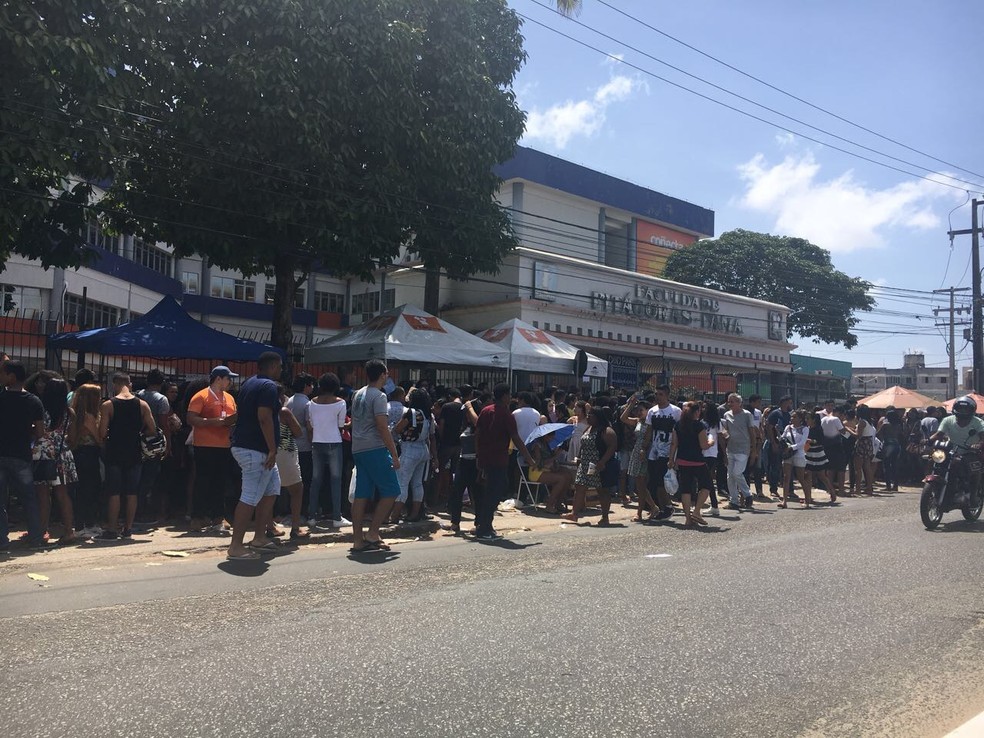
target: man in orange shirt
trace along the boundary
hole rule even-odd
[[[193,396],[189,403],[186,419],[193,428],[193,441],[196,479],[194,494],[196,510],[203,512],[210,522],[204,530],[221,535],[230,535],[231,531],[225,521],[227,492],[239,489],[239,467],[231,454],[230,430],[236,422],[237,407],[234,399],[228,392],[234,378],[239,377],[226,366],[219,365],[210,372],[210,385]]]

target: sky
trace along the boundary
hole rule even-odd
[[[949,286],[970,287],[970,236],[957,236],[951,245],[947,230],[970,228],[970,197],[984,198],[984,100],[980,93],[984,65],[979,52],[984,22],[984,3],[973,0],[830,0],[794,3],[771,0],[665,2],[661,0],[586,0],[574,22],[556,14],[547,0],[509,0],[511,7],[523,16],[527,62],[513,84],[520,104],[529,117],[522,144],[714,210],[716,235],[737,228],[806,238],[831,252],[835,268],[875,284],[876,312],[861,315],[858,346],[851,350],[799,338],[797,353],[849,361],[856,366],[900,367],[904,352],[922,351],[929,366],[947,366],[946,332],[934,327],[933,307],[948,307],[949,296],[925,294]],[[971,364],[971,348],[957,328],[957,368]],[[672,85],[670,81],[766,120],[761,122]],[[554,29],[598,49],[592,50],[548,29]],[[969,302],[969,291],[957,296],[958,307]],[[783,93],[740,74],[753,75]]]

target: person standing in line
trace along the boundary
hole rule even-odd
[[[356,392],[352,399],[351,418],[352,448],[356,478],[352,509],[353,543],[352,552],[357,553],[389,549],[381,539],[380,528],[389,515],[401,489],[396,475],[401,466],[389,422],[389,409],[387,398],[382,389],[388,378],[387,366],[381,360],[373,359],[365,363],[368,384]],[[366,535],[363,529],[366,509],[377,488],[381,499],[377,503]]]
[[[238,468],[231,454],[230,430],[237,422],[237,403],[228,391],[232,385],[232,379],[239,377],[226,366],[221,365],[213,368],[209,376],[209,385],[191,397],[186,415],[188,423],[192,426],[195,472],[194,498],[196,511],[205,514],[208,520],[204,531],[222,535],[230,534],[225,522],[227,492],[237,476]]]
[[[278,383],[279,400],[282,406],[279,414],[280,434],[277,455],[277,466],[281,479],[282,488],[288,490],[290,515],[290,540],[308,539],[311,532],[301,527],[302,519],[303,485],[296,440],[304,435],[304,431],[292,413],[286,406],[286,397],[284,385]]]
[[[708,426],[701,418],[701,405],[696,402],[686,402],[682,408],[680,418],[671,434],[671,445],[667,468],[676,469],[678,475],[686,527],[703,526],[708,525],[700,513],[710,493],[712,481],[702,452],[716,442],[708,433]]]
[[[437,449],[439,470],[437,480],[436,498],[439,504],[449,498],[454,476],[457,472],[461,451],[461,443],[460,438],[464,421],[464,412],[461,393],[458,389],[452,388],[448,392],[448,401],[442,405],[437,421]]]
[[[493,523],[495,511],[508,487],[509,446],[510,440],[530,467],[534,465],[532,457],[518,433],[515,419],[510,410],[511,395],[509,385],[502,382],[493,388],[493,404],[481,409],[476,426],[476,463],[480,478],[472,495],[475,506],[476,522],[476,539],[482,541],[500,540],[501,536],[494,530]]]
[[[330,525],[333,530],[351,525],[351,521],[344,518],[341,511],[342,498],[343,456],[341,429],[346,426],[347,404],[336,395],[340,390],[340,381],[334,373],[325,373],[318,379],[318,394],[306,407],[308,418],[308,429],[312,450],[312,477],[309,500],[308,526],[325,531],[319,524],[321,501],[326,479],[330,485],[332,518]]]
[[[462,399],[462,429],[459,435],[459,444],[460,450],[457,470],[454,476],[451,492],[448,502],[449,523],[445,529],[452,535],[459,535],[464,496],[466,491],[473,492],[478,476],[476,457],[474,429],[482,406],[480,400],[474,399],[474,389],[469,385],[463,385],[460,391]]]
[[[844,494],[845,471],[847,464],[847,457],[845,451],[845,436],[849,435],[844,425],[844,420],[846,408],[842,405],[836,407],[832,413],[821,418],[820,422],[823,439],[823,444],[828,466],[830,482],[831,504],[835,503],[838,497]]]
[[[756,446],[758,439],[754,417],[748,410],[744,409],[742,397],[733,392],[727,399],[728,409],[724,416],[723,423],[728,435],[728,448],[727,481],[730,505],[736,509],[751,509],[753,504],[751,491],[745,475],[747,468],[756,466],[758,461],[758,450]]]
[[[41,439],[44,433],[44,408],[39,397],[25,391],[24,386],[27,374],[22,362],[6,359],[0,365],[0,384],[4,388],[0,395],[0,498],[0,551],[9,548],[9,532],[7,510],[8,491],[15,492],[25,510],[27,518],[27,545],[33,549],[43,548],[44,543],[37,498],[34,493],[32,445]]]
[[[786,396],[780,398],[779,405],[767,416],[765,428],[768,442],[766,471],[772,497],[777,498],[779,494],[779,484],[784,478],[782,454],[779,439],[785,428],[791,424],[792,397]],[[793,492],[784,485],[783,493],[784,501],[787,496],[795,502],[799,499]]]
[[[806,423],[806,413],[802,410],[797,410],[791,413],[791,421],[778,436],[793,454],[782,460],[783,470],[783,498],[778,508],[787,508],[787,500],[791,499],[790,492],[794,475],[803,488],[805,508],[810,508],[812,500],[812,479],[806,468],[807,464],[806,455],[809,443],[809,428]]]
[[[852,487],[852,492],[860,492],[861,480],[864,479],[864,495],[873,496],[874,474],[875,464],[873,444],[873,439],[876,434],[876,428],[872,422],[870,409],[864,405],[859,405],[856,410],[857,418],[857,440],[855,446],[853,460],[857,490]]]
[[[75,421],[70,429],[69,444],[74,456],[78,477],[75,508],[77,523],[76,527],[81,529],[81,538],[90,539],[102,532],[98,526],[100,493],[103,486],[100,467],[101,441],[99,431],[100,408],[102,400],[102,390],[97,384],[84,384],[76,387],[71,405],[75,413]]]
[[[138,507],[142,505],[141,521],[147,519],[153,525],[153,517],[162,518],[165,503],[160,498],[158,487],[163,461],[162,457],[153,459],[144,459],[141,468]],[[169,436],[168,427],[168,416],[171,410],[169,401],[162,391],[166,378],[159,369],[152,369],[147,376],[147,387],[135,394],[150,406],[155,423],[156,429],[163,431],[166,445]],[[165,454],[170,455],[170,448],[166,446]]]
[[[639,393],[635,393],[626,405],[620,418],[621,423],[632,433],[632,441],[627,454],[627,463],[626,476],[632,481],[638,504],[635,520],[641,523],[644,513],[654,514],[658,509],[650,494],[648,487],[648,468],[645,443],[646,429],[645,419],[650,403],[648,399],[640,399]]]
[[[271,552],[277,550],[277,544],[267,535],[272,523],[274,503],[281,490],[281,479],[276,463],[280,437],[280,395],[277,385],[283,366],[281,354],[271,351],[262,353],[257,362],[257,374],[245,381],[240,389],[238,402],[239,412],[231,437],[231,453],[241,470],[242,485],[240,498],[234,513],[232,537],[227,555],[229,560],[247,560],[259,558],[258,551]],[[244,536],[252,520],[254,525],[254,534],[249,544],[244,544]]]
[[[670,403],[669,398],[670,391],[668,385],[659,385],[655,391],[655,404],[646,412],[646,433],[644,441],[644,451],[648,460],[648,482],[651,497],[657,502],[660,511],[650,517],[647,522],[667,520],[673,516],[672,500],[664,488],[664,478],[667,471],[673,430],[681,416],[681,408]]]
[[[293,393],[286,402],[285,406],[292,414],[302,429],[303,434],[295,439],[298,459],[302,480],[302,487],[303,493],[301,510],[304,510],[309,503],[310,486],[312,481],[313,465],[312,445],[308,420],[308,405],[315,390],[317,380],[310,374],[301,371],[294,378],[291,386]]]
[[[718,494],[719,490],[722,495],[728,490],[727,483],[727,462],[730,456],[730,445],[728,445],[728,433],[724,426],[720,411],[716,403],[710,400],[700,402],[700,407],[702,420],[707,427],[707,436],[711,444],[702,450],[710,481],[709,492],[710,509],[709,516],[716,517],[720,516]],[[697,512],[702,514],[702,509],[698,508]]]
[[[744,477],[746,484],[750,487],[754,482],[755,490],[754,496],[760,499],[769,500],[763,493],[763,486],[765,475],[763,467],[763,448],[765,437],[763,427],[763,413],[761,407],[761,397],[758,393],[749,396],[746,409],[752,416],[754,434],[751,442],[750,461],[745,470]]]
[[[131,392],[131,381],[128,374],[116,373],[112,379],[114,396],[102,404],[100,415],[100,438],[105,449],[106,487],[108,498],[107,525],[98,537],[102,540],[128,539],[132,537],[132,528],[137,509],[142,457],[140,440],[141,432],[149,437],[154,434],[156,427],[149,405]],[[125,495],[126,501],[123,529],[119,528],[121,499]]]
[[[617,487],[618,473],[612,475],[609,465],[617,465],[616,453],[617,437],[608,420],[608,415],[602,407],[592,407],[588,415],[588,430],[582,435],[574,483],[574,498],[570,512],[561,517],[576,523],[586,507],[587,489],[596,489],[601,509],[601,518],[598,525],[603,527],[610,526],[611,487]]]
[[[39,494],[42,528],[46,535],[49,526],[52,495],[57,500],[63,525],[63,535],[57,541],[57,545],[70,545],[75,543],[73,503],[69,493],[69,485],[73,485],[79,480],[69,439],[75,420],[74,412],[68,405],[67,399],[69,391],[67,382],[62,377],[53,377],[47,383],[41,400],[45,410],[45,433],[34,449],[35,457],[46,460],[47,475],[39,477],[36,466],[35,479],[35,490]]]
[[[424,485],[423,480],[428,468],[436,463],[437,456],[436,443],[436,428],[431,411],[430,397],[425,389],[417,387],[410,391],[408,398],[408,406],[403,418],[393,427],[393,435],[400,439],[400,468],[397,475],[400,486],[400,494],[389,517],[392,523],[397,524],[409,498],[411,503],[410,512],[407,518],[408,522],[417,522],[423,513]]]

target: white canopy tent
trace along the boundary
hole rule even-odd
[[[448,364],[461,366],[507,368],[508,358],[506,351],[412,305],[403,305],[380,314],[362,325],[355,326],[331,338],[308,347],[305,351],[305,360],[309,363],[357,362],[375,358],[387,361],[399,361],[420,364]]]
[[[540,373],[573,375],[575,371],[574,360],[579,349],[519,319],[510,319],[479,334],[479,337],[508,353],[511,371],[523,371]],[[585,376],[602,378],[608,375],[608,362],[589,353]]]

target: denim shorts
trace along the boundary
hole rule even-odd
[[[142,470],[141,463],[128,466],[106,465],[106,479],[105,483],[107,494],[111,496],[134,496],[138,495]]]
[[[241,503],[256,507],[263,497],[279,495],[281,487],[280,475],[276,464],[270,469],[266,469],[264,465],[267,455],[263,452],[232,446],[231,451],[242,472],[242,490],[240,498]]]
[[[392,467],[393,462],[392,457],[386,448],[379,448],[353,454],[356,471],[355,499],[371,499],[375,489],[379,488],[380,496],[384,498],[396,498],[400,496],[401,491],[396,471]]]

